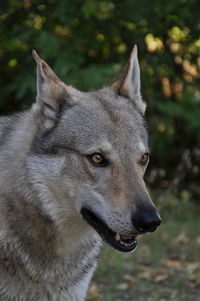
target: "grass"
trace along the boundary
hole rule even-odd
[[[133,300],[142,301],[196,301],[200,300],[200,208],[195,208],[191,206],[185,206],[181,208],[173,207],[162,210],[162,225],[155,233],[139,238],[139,245],[136,251],[131,254],[126,254],[120,253],[108,247],[104,247],[100,261],[89,290],[88,301],[129,301]]]

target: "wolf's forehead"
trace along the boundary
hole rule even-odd
[[[105,148],[101,145],[112,145],[112,147],[120,149],[134,149],[136,148],[141,151],[147,147],[147,135],[142,116],[135,110],[133,105],[129,100],[117,98],[112,99],[113,95],[100,95],[96,93],[92,98],[83,100],[82,104],[76,106],[65,112],[61,124],[65,133],[67,133],[67,141],[76,148],[78,147],[81,151],[87,151],[87,149],[98,149]]]
[[[139,111],[134,107],[134,102],[131,100],[124,97],[120,96],[105,88],[94,93],[96,97],[96,102],[102,109],[103,114],[102,114],[104,118],[100,117],[105,124],[109,121],[111,121],[108,123],[113,125],[107,128],[107,129],[111,136],[115,132],[115,138],[119,138],[125,141],[131,140],[138,143],[141,142],[140,144],[145,144],[147,139],[146,124],[143,117]]]
[[[136,134],[138,132],[143,131],[144,126],[142,125],[144,124],[142,116],[136,111],[131,103],[118,103],[117,101],[113,104],[105,99],[101,101],[96,100],[92,102],[78,105],[73,108],[69,110],[67,108],[66,114],[64,114],[62,121],[63,125],[67,126],[69,130],[73,128],[73,131],[77,131],[77,134],[85,133],[89,132],[92,136],[93,132],[98,138],[99,134],[103,135],[107,133],[113,134],[116,133],[121,132],[129,134],[132,133]]]
[[[92,92],[81,93],[78,95],[74,95],[75,98],[77,98],[75,102],[80,103],[79,109],[80,109],[78,114],[81,122],[82,118],[85,121],[89,116],[89,119],[93,120],[92,115],[97,119],[101,119],[100,125],[105,123],[104,121],[108,122],[109,121],[118,125],[128,123],[129,127],[137,125],[138,120],[143,119],[140,113],[135,109],[133,101],[124,97],[118,95],[109,89],[105,88],[100,90]]]

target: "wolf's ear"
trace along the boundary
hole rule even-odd
[[[38,55],[34,49],[32,53],[37,65],[37,104],[41,107],[43,112],[45,116],[51,119],[56,119],[57,115],[61,108],[64,103],[66,103],[68,96],[67,87],[57,76],[44,60],[41,59]]]
[[[141,88],[140,79],[140,70],[137,53],[137,47],[135,44],[132,51],[128,62],[124,69],[117,79],[111,86],[112,89],[118,94],[124,96],[133,100],[138,110],[144,115],[146,107],[146,105],[142,100],[140,89]]]

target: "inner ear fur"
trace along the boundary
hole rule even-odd
[[[39,57],[35,50],[34,49],[32,53],[37,65],[37,96],[36,100],[37,104],[41,107],[45,116],[52,119],[56,119],[56,117],[61,108],[67,101],[69,95],[68,94],[68,90],[67,85],[64,84],[58,77],[55,73],[49,66],[46,62]]]
[[[143,116],[145,113],[146,105],[143,101],[141,95],[141,90],[140,92],[141,87],[140,78],[140,68],[138,60],[137,52],[137,48],[136,44],[133,48],[133,49],[129,58],[128,62],[123,70],[111,86],[112,89],[118,94],[126,97],[132,100],[134,103],[136,107],[142,114]]]

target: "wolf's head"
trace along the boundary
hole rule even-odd
[[[34,51],[33,55],[37,64],[37,102],[35,106],[43,118],[33,143],[28,163],[31,180],[39,194],[42,204],[57,223],[70,227],[70,219],[72,228],[74,223],[79,223],[84,227],[97,232],[105,241],[118,250],[125,252],[132,251],[136,246],[136,235],[155,231],[161,221],[159,216],[146,189],[143,178],[149,159],[149,155],[147,131],[144,119],[145,106],[140,93],[140,71],[137,56],[137,49],[135,45],[125,69],[115,82],[110,86],[94,92],[81,92],[63,83],[46,63]]]

